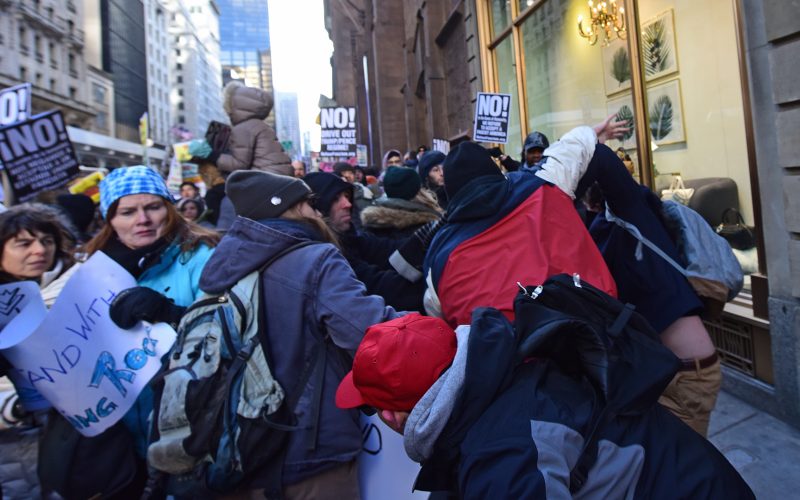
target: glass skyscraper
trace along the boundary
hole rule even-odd
[[[219,22],[220,30],[221,62],[223,69],[223,79],[225,83],[231,80],[241,80],[247,85],[272,91],[269,21],[267,0],[216,0],[220,11]]]

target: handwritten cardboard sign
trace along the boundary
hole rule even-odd
[[[18,200],[23,202],[35,197],[37,193],[58,188],[65,185],[79,174],[79,164],[68,136],[61,112],[56,110],[37,115],[27,120],[0,128],[0,158],[8,175],[11,186]]]
[[[347,158],[356,156],[357,152],[356,127],[356,111],[354,107],[331,107],[320,109],[321,143],[320,158]]]
[[[508,140],[508,129],[510,114],[511,94],[478,93],[476,105],[475,122],[473,140],[480,142],[500,143],[505,144]]]
[[[118,421],[131,408],[139,394],[161,366],[160,359],[172,347],[176,334],[167,324],[140,324],[132,330],[122,330],[109,318],[109,306],[116,295],[125,289],[136,286],[135,278],[102,252],[98,252],[82,265],[67,283],[49,313],[42,317],[38,326],[26,336],[15,336],[14,343],[1,352],[14,367],[14,377],[28,382],[29,386],[43,395],[84,437],[96,436]]]
[[[23,83],[0,91],[0,126],[10,125],[28,119],[31,115],[31,83]]]
[[[380,499],[395,500],[421,498],[427,498],[430,494],[426,492],[413,492],[413,486],[421,467],[409,458],[405,451],[403,440],[403,436],[390,429],[375,415],[368,417],[362,415],[360,422],[362,430],[363,445],[359,458],[359,483],[362,499],[367,500]]]

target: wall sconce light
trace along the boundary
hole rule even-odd
[[[604,1],[595,6],[592,0],[588,0],[588,4],[591,17],[589,26],[584,26],[584,19],[582,15],[578,15],[578,28],[580,36],[584,37],[589,41],[590,45],[595,45],[600,35],[603,34],[603,41],[602,46],[606,46],[616,37],[622,39],[626,39],[626,33],[624,13],[624,8],[616,6],[616,0]]]

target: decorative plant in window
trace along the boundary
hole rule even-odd
[[[664,18],[655,21],[645,27],[642,36],[644,61],[646,75],[651,76],[666,70],[670,65],[670,48],[667,42],[667,28]]]
[[[673,103],[669,96],[661,94],[651,106],[649,112],[649,116],[651,135],[656,142],[663,139],[672,131],[673,125]]]
[[[631,71],[630,60],[627,51],[624,47],[621,47],[614,52],[612,62],[612,75],[620,86],[631,78]]]
[[[627,128],[620,139],[621,143],[622,142],[629,140],[632,136],[634,132],[634,122],[633,124],[634,117],[633,113],[631,109],[628,105],[622,105],[619,109],[615,117],[615,121],[623,121],[627,123]]]

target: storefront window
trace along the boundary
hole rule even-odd
[[[512,16],[511,15],[511,4],[510,0],[493,0],[491,4],[492,12],[491,19],[492,17],[492,26],[493,30],[492,38],[498,37],[511,23]]]
[[[649,142],[637,136],[634,129],[620,141],[610,141],[609,146],[630,157],[634,178],[642,179],[637,153],[647,147],[652,151],[652,165],[654,180],[653,190],[659,194],[679,176],[693,193],[689,203],[713,228],[721,224],[724,212],[731,223],[736,223],[740,214],[745,226],[755,225],[743,107],[734,11],[730,2],[719,0],[700,2],[688,0],[640,0],[635,4],[639,13],[644,84],[642,91],[650,134]],[[514,156],[526,133],[541,131],[553,142],[575,126],[596,123],[612,113],[633,123],[635,109],[631,86],[632,70],[627,40],[614,39],[604,45],[602,34],[595,46],[579,35],[576,23],[579,15],[587,19],[591,15],[586,0],[518,0],[513,3],[493,1],[488,11],[494,31],[492,51],[498,92],[512,93],[526,112],[526,123],[519,124],[517,115],[512,117],[507,151]],[[734,249],[746,275],[759,271],[755,247]],[[524,68],[523,89],[518,89],[513,42],[519,36]],[[499,44],[496,37],[511,26],[511,33]]]
[[[519,144],[520,148],[522,144],[522,133],[520,124],[518,100],[519,96],[516,74],[516,64],[514,55],[513,42],[511,37],[507,37],[494,49],[499,86],[498,88],[500,93],[506,93],[511,95],[512,100],[509,123],[507,148],[510,147],[510,151],[514,151]]]
[[[648,115],[652,142],[656,148],[653,155],[656,191],[664,189],[679,175],[689,189],[695,189],[688,204],[714,226],[722,222],[723,214],[735,224],[739,213],[747,226],[755,224],[747,151],[734,12],[730,3],[721,1],[699,2],[688,0],[643,0],[639,2]],[[733,249],[746,275],[758,272],[757,251],[754,247]],[[749,275],[744,286],[749,290]],[[744,247],[741,242],[733,245]]]
[[[539,131],[547,135],[551,142],[576,126],[598,122],[608,114],[602,76],[602,63],[598,57],[598,47],[589,45],[586,41],[576,35],[574,20],[586,5],[585,1],[564,2],[563,8],[546,9],[542,5],[521,23],[522,44],[524,51],[525,70],[526,106],[528,118],[528,132]]]

